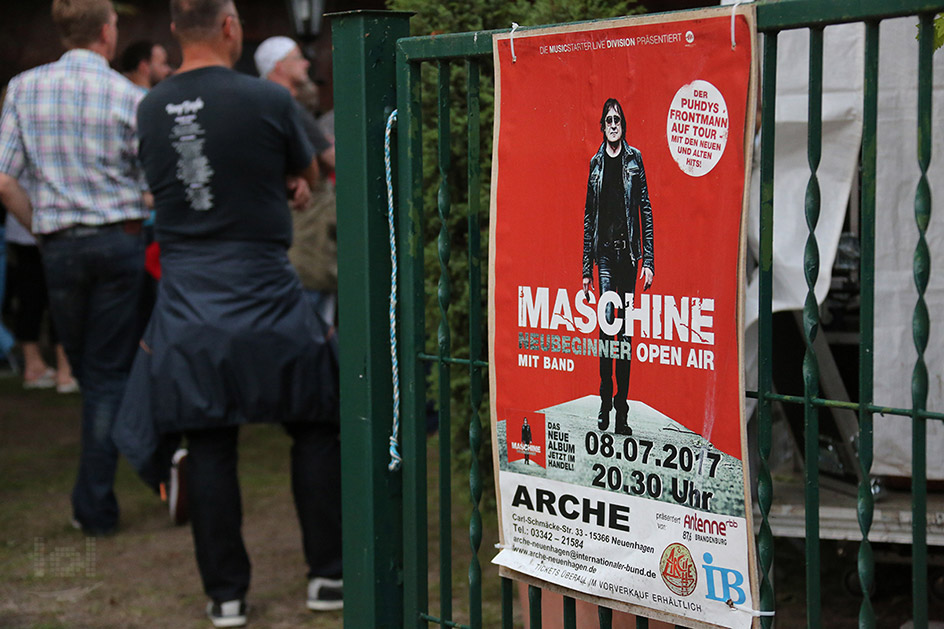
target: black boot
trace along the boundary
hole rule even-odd
[[[602,402],[598,416],[598,426],[599,430],[604,431],[608,428],[609,424],[609,418],[610,406]]]
[[[628,408],[628,403],[623,399],[621,404],[618,399],[614,404],[616,411],[616,416],[614,432],[619,435],[630,436],[632,435],[632,428],[627,424]]]

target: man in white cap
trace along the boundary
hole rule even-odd
[[[257,48],[254,54],[254,58],[257,69],[261,78],[268,79],[284,86],[295,96],[295,90],[297,86],[309,80],[307,73],[310,64],[304,56],[295,41],[290,38],[282,36],[275,36],[267,39]]]
[[[308,74],[310,64],[294,40],[283,36],[274,36],[263,41],[254,53],[254,61],[261,78],[267,79],[288,89],[293,98],[298,98],[300,90],[312,82]],[[318,138],[312,138],[319,162],[322,166],[334,170],[334,150],[333,143],[324,137],[310,112],[302,108],[303,123],[310,136],[317,134]],[[323,140],[329,147],[322,149],[318,140]],[[316,127],[313,132],[310,127]]]
[[[296,100],[302,125],[315,151],[321,175],[320,181],[313,187],[311,202],[302,212],[292,212],[294,242],[288,253],[290,261],[300,276],[306,294],[316,312],[330,325],[334,323],[337,287],[336,200],[333,183],[329,178],[335,167],[335,151],[333,141],[326,136],[310,111],[299,102],[302,91],[308,86],[315,89],[308,74],[309,63],[294,40],[283,36],[274,36],[263,41],[253,55],[260,77],[285,87]]]

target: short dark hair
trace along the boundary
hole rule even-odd
[[[142,61],[150,62],[155,44],[148,40],[139,40],[128,45],[123,52],[118,61],[118,70],[123,73],[133,72]]]
[[[625,139],[626,131],[626,119],[619,101],[614,98],[608,98],[604,104],[600,120],[600,124],[601,132],[605,132],[605,120],[607,112],[611,107],[615,108],[620,117],[621,133],[621,137]]]
[[[96,41],[101,31],[102,26],[109,22],[113,8],[111,0],[53,0],[51,12],[52,18],[63,44],[68,48],[82,47],[91,44]]]
[[[227,6],[232,4],[232,0],[170,0],[170,6],[171,20],[174,25],[177,36],[184,40],[198,40],[208,38],[215,34],[218,26],[217,22],[220,15]]]

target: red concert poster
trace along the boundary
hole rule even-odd
[[[490,240],[490,352],[493,435],[502,548],[495,560],[506,574],[606,606],[696,627],[751,627],[757,605],[741,375],[743,224],[754,126],[754,14],[751,6],[520,31],[495,37],[496,105]]]

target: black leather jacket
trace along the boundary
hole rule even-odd
[[[621,153],[622,159],[627,229],[630,251],[634,261],[641,262],[642,266],[654,270],[653,220],[645,172],[640,151],[630,146],[623,139]],[[599,206],[603,175],[604,153],[606,145],[605,140],[590,162],[584,222],[583,277],[592,277],[593,264],[597,259],[599,244]]]

